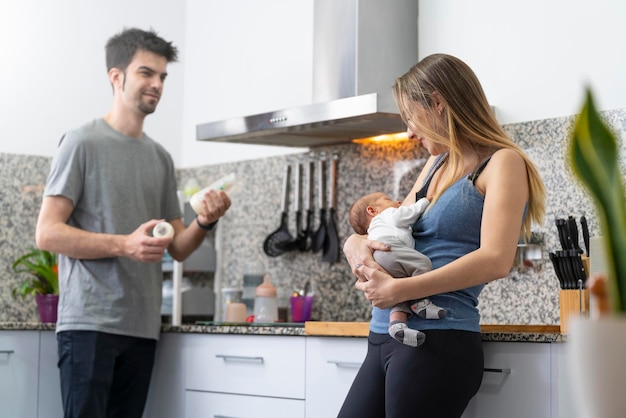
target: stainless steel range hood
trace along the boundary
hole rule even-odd
[[[312,104],[253,115],[205,123],[197,125],[197,140],[302,147],[311,147],[340,144],[354,139],[403,131],[404,127],[391,96],[391,87],[398,76],[406,72],[417,60],[417,0],[314,0],[313,87]]]

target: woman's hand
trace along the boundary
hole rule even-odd
[[[362,279],[361,271],[357,270],[357,266],[365,265],[375,269],[382,269],[378,263],[377,264],[372,255],[375,250],[387,251],[391,250],[389,246],[381,242],[369,240],[365,235],[352,234],[346,241],[343,247],[343,251],[346,258],[351,267],[352,271],[359,280]]]
[[[366,298],[371,302],[373,306],[384,309],[393,306],[400,302],[395,296],[396,291],[394,286],[398,281],[384,271],[369,267],[361,264],[357,269],[359,279],[354,286],[363,292]]]

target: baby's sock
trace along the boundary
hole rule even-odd
[[[411,310],[416,314],[421,317],[425,319],[440,319],[444,318],[447,314],[447,310],[438,306],[433,303],[428,299],[423,299],[415,303],[411,304]]]
[[[407,327],[406,323],[398,321],[395,321],[390,323],[389,329],[389,333],[393,338],[402,343],[414,347],[416,347],[424,343],[425,338],[425,334],[423,332]]]

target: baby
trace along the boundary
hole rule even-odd
[[[392,277],[401,278],[414,276],[433,269],[429,258],[415,250],[411,227],[424,212],[429,203],[428,199],[424,198],[409,206],[402,206],[401,202],[392,200],[387,194],[377,192],[360,197],[352,206],[349,213],[349,221],[355,232],[362,235],[367,234],[369,239],[384,242],[392,247],[390,251],[375,251],[373,257]],[[448,315],[446,310],[433,304],[428,298],[402,303],[391,308],[389,334],[395,339],[404,344],[416,347],[424,343],[425,335],[422,331],[409,328],[406,323],[408,317],[414,313],[425,319],[439,319]]]

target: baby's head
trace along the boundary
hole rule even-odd
[[[399,201],[395,201],[390,197],[384,193],[380,192],[376,192],[364,196],[358,199],[351,207],[349,213],[349,220],[350,224],[356,233],[362,235],[366,234],[372,218],[384,210],[390,207],[399,207],[402,203]]]

